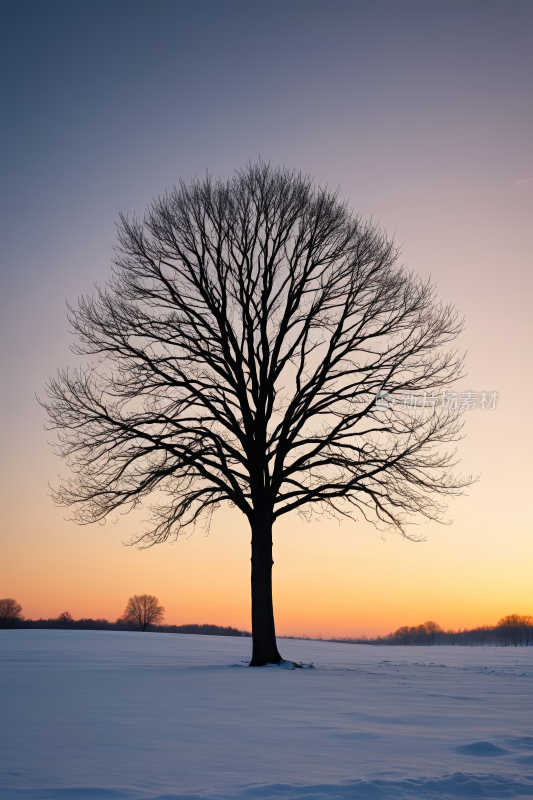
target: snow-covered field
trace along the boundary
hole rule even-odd
[[[0,632],[0,797],[4,800],[103,800],[268,798],[406,800],[410,798],[503,797],[533,797],[533,648],[378,647],[285,640],[278,642],[284,658],[314,664],[316,669],[245,668],[243,663],[251,654],[251,639],[142,633],[33,630]]]

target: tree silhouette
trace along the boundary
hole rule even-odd
[[[17,621],[22,619],[22,607],[14,598],[5,598],[0,600],[0,627],[11,627],[16,624]]]
[[[492,631],[492,627],[487,625],[482,625],[476,627],[473,632],[477,640],[479,641],[480,645],[483,645],[486,641],[490,639],[490,635]]]
[[[515,647],[519,644],[523,647],[523,641],[528,646],[530,638],[533,640],[531,633],[533,626],[533,620],[531,616],[525,615],[512,614],[504,617],[499,620],[496,627],[503,642],[507,645],[507,642],[510,638]]]
[[[453,478],[454,454],[442,446],[457,439],[460,426],[457,410],[435,397],[461,374],[461,358],[446,348],[462,329],[454,308],[437,303],[433,286],[398,265],[399,249],[378,228],[361,220],[327,188],[316,188],[310,178],[260,162],[242,169],[226,181],[194,180],[153,201],[143,219],[121,216],[113,277],[95,296],[82,298],[68,317],[78,340],[75,352],[95,359],[87,368],[63,371],[48,384],[49,425],[58,429],[59,452],[75,471],[55,492],[56,503],[74,507],[73,517],[80,523],[99,522],[118,509],[136,507],[152,495],[153,524],[131,540],[144,548],[164,541],[199,523],[205,525],[223,501],[246,515],[251,526],[253,666],[281,660],[276,644],[272,596],[272,527],[280,516],[295,511],[308,520],[315,514],[364,518],[413,539],[406,525],[417,518],[442,519],[445,496],[458,494],[470,479]],[[413,401],[422,407],[413,414]]]
[[[435,646],[435,639],[437,635],[444,632],[442,628],[439,624],[431,620],[429,620],[425,622],[424,621],[423,625],[425,632],[427,636],[431,642],[431,645]]]
[[[159,606],[159,602],[157,597],[150,595],[145,594],[141,595],[135,595],[129,599],[125,610],[122,616],[122,620],[134,622],[138,623],[144,632],[149,624],[154,624],[163,620],[165,611],[164,607]]]

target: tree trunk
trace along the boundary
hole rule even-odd
[[[262,666],[269,663],[278,663],[282,660],[277,648],[274,620],[272,593],[272,527],[269,521],[263,520],[252,523],[251,592],[252,596],[252,622],[253,652],[250,666]]]

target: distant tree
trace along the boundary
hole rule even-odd
[[[501,636],[512,642],[516,648],[519,643],[522,647],[525,639],[527,647],[529,636],[529,621],[532,617],[523,616],[516,614],[511,614],[499,620],[497,626]]]
[[[482,645],[488,640],[492,631],[491,627],[486,625],[482,625],[475,628],[472,632],[475,639]]]
[[[411,639],[410,630],[409,626],[402,626],[395,631],[392,635],[392,639],[399,645],[411,645]]]
[[[508,617],[504,617],[499,620],[495,627],[495,631],[500,641],[500,645],[507,647],[511,638],[511,633],[510,628],[508,622]]]
[[[145,594],[141,595],[135,595],[129,599],[125,610],[122,616],[123,621],[129,621],[138,623],[144,632],[149,624],[155,624],[163,620],[165,611],[164,607],[159,606],[159,602],[157,597],[150,595]]]
[[[416,642],[419,646],[423,646],[428,644],[428,639],[423,623],[412,627],[413,635]]]
[[[446,635],[450,644],[454,646],[460,634],[460,630],[449,629],[446,631]]]
[[[212,514],[224,501],[247,516],[251,530],[253,666],[279,662],[272,601],[273,525],[281,516],[294,511],[309,520],[314,514],[362,518],[416,540],[406,526],[419,517],[442,520],[445,498],[459,494],[472,479],[452,476],[455,454],[445,446],[459,438],[462,414],[440,395],[462,374],[462,359],[449,347],[462,328],[454,309],[437,301],[434,286],[401,267],[397,245],[375,226],[362,220],[328,188],[317,188],[309,177],[260,162],[242,169],[228,181],[193,180],[154,200],[142,219],[121,217],[113,276],[109,284],[71,310],[70,324],[78,338],[77,353],[92,359],[88,367],[64,372],[48,384],[49,426],[58,430],[59,453],[73,468],[74,478],[63,482],[55,494],[56,503],[74,508],[74,519],[81,523],[98,522],[122,508],[137,507],[151,496],[163,498],[153,509],[153,525],[131,541],[145,547],[166,541],[198,523],[208,525]]]
[[[13,627],[18,621],[23,619],[21,612],[22,612],[22,606],[16,602],[16,600],[12,598],[0,599],[0,627]]]
[[[58,621],[61,621],[64,625],[65,627],[74,621],[72,615],[67,611],[61,613],[58,617]]]
[[[437,635],[443,633],[443,628],[439,624],[435,622],[430,620],[423,623],[424,630],[430,641],[433,646],[435,645],[435,639]]]
[[[522,617],[524,629],[524,634],[526,646],[533,645],[533,616],[527,615]]]
[[[468,644],[468,640],[469,630],[466,628],[462,628],[464,629],[459,628],[458,631],[459,639],[463,646],[465,646]]]

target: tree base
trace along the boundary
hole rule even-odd
[[[258,659],[252,659],[249,665],[251,667],[275,666],[279,666],[283,661],[280,656],[280,659],[275,661],[265,661]]]
[[[277,662],[269,662],[260,664],[258,663],[250,662],[249,667],[256,667],[260,666],[265,667],[277,667],[283,669],[293,670],[298,669],[315,669],[314,664],[305,664],[281,659]]]

